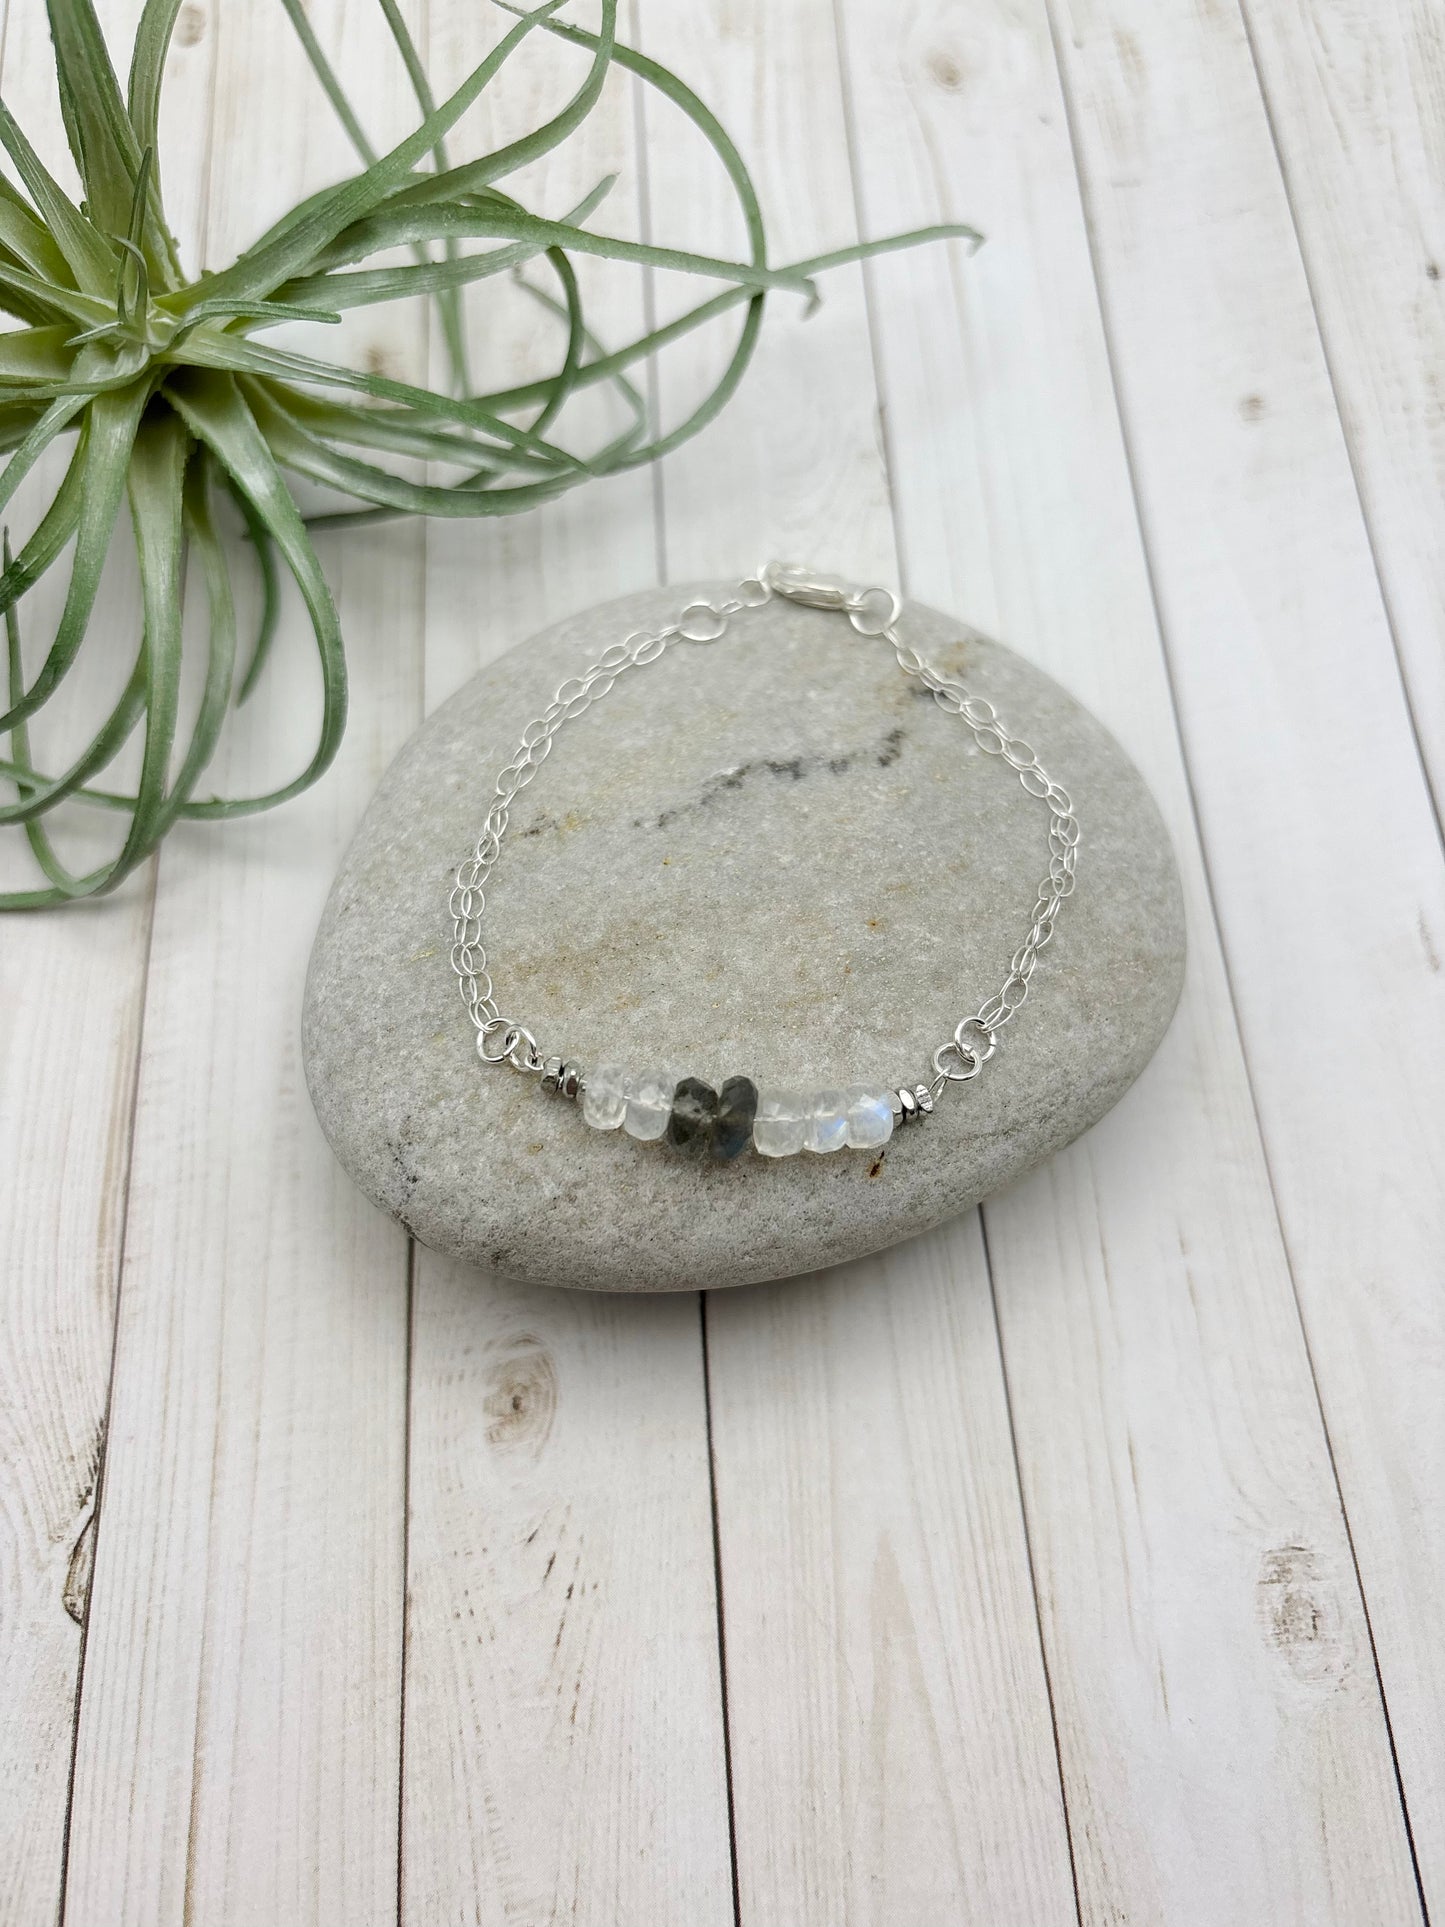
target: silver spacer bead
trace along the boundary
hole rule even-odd
[[[921,1083],[913,1087],[900,1086],[890,1091],[889,1095],[895,1130],[933,1112],[934,1100],[928,1085]]]
[[[546,1057],[542,1065],[541,1081],[543,1090],[576,1100],[583,1086],[583,1074],[580,1067],[555,1055]]]

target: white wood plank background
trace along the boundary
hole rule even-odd
[[[936,248],[834,276],[810,321],[778,302],[745,387],[710,433],[663,464],[515,521],[326,538],[356,690],[344,755],[322,788],[275,818],[176,833],[148,872],[107,905],[0,926],[0,1705],[0,1924],[573,1923],[597,1927],[1050,1927],[1060,1922],[1383,1927],[1445,1917],[1445,1122],[1442,618],[1445,26],[1428,0],[633,0],[629,36],[698,83],[753,165],[782,258],[945,215],[986,228],[980,255]],[[381,770],[419,718],[487,658],[561,613],[654,580],[744,569],[763,551],[816,555],[953,608],[1037,658],[1102,714],[1151,778],[1181,856],[1192,941],[1186,1000],[1156,1063],[1094,1133],[982,1212],[868,1263],[769,1289],[634,1304],[532,1290],[409,1249],[337,1172],[306,1104],[295,1032],[304,956],[331,872]],[[186,0],[165,94],[166,199],[190,254],[218,263],[346,154],[275,7]],[[534,169],[530,191],[551,206],[615,169],[614,228],[737,246],[715,171],[619,80],[574,148]],[[314,22],[380,138],[407,124],[408,96],[373,0],[312,0]],[[0,56],[5,97],[61,151],[40,0],[8,0]],[[415,0],[408,17],[444,85],[498,27],[457,0]],[[349,345],[409,374],[436,355],[419,316],[364,310]],[[564,83],[540,35],[478,136],[529,122]],[[266,720],[294,753],[315,697],[294,615]],[[599,273],[599,318],[619,334],[670,291]],[[680,410],[717,351],[690,339],[660,369],[663,402]],[[477,361],[520,368],[525,342],[477,320]],[[225,751],[229,771],[257,773],[251,720]],[[106,27],[125,47],[140,0],[109,0]]]

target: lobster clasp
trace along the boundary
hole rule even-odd
[[[823,610],[847,611],[855,607],[862,592],[858,586],[841,577],[775,561],[769,563],[764,572],[764,580],[774,593],[802,605]]]

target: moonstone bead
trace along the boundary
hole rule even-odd
[[[630,1083],[623,1126],[628,1134],[641,1141],[651,1141],[661,1138],[667,1131],[676,1079],[672,1074],[658,1071],[640,1073]]]
[[[801,1152],[806,1140],[810,1101],[803,1093],[796,1091],[765,1091],[759,1097],[753,1124],[753,1142],[755,1151],[766,1157],[783,1157]]]
[[[588,1125],[601,1130],[615,1130],[623,1123],[628,1101],[630,1079],[625,1071],[613,1066],[601,1066],[586,1072],[582,1098],[583,1115]]]
[[[805,1148],[816,1153],[828,1153],[844,1148],[848,1142],[848,1094],[841,1090],[825,1089],[814,1094],[811,1101]]]
[[[847,1144],[854,1149],[874,1149],[886,1143],[893,1133],[894,1123],[889,1092],[865,1087],[851,1087],[847,1094]]]
[[[751,1138],[758,1099],[757,1089],[752,1080],[743,1075],[726,1079],[721,1088],[712,1132],[711,1149],[714,1157],[725,1162],[734,1159],[745,1151]]]

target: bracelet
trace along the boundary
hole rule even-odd
[[[587,670],[562,682],[543,714],[526,724],[512,759],[500,773],[477,845],[457,869],[449,900],[454,936],[450,954],[481,1062],[540,1077],[544,1090],[580,1101],[585,1121],[598,1130],[622,1129],[638,1140],[663,1139],[728,1161],[749,1147],[767,1157],[850,1148],[878,1150],[899,1126],[927,1117],[946,1088],[971,1081],[996,1054],[999,1032],[1024,1005],[1040,953],[1051,940],[1059,907],[1073,891],[1080,835],[1070,796],[1044,770],[1031,746],[1011,734],[990,703],[933,669],[896,632],[902,604],[894,592],[772,562],[717,603],[694,601],[670,625],[611,644]],[[748,1076],[731,1076],[716,1089],[695,1075],[677,1079],[662,1070],[633,1073],[609,1064],[588,1070],[559,1055],[545,1055],[528,1026],[500,1012],[480,931],[488,882],[501,850],[513,801],[545,761],[557,732],[607,693],[622,674],[657,660],[675,640],[703,644],[719,641],[738,612],[763,606],[775,596],[845,616],[858,635],[888,642],[903,673],[924,685],[940,708],[963,719],[980,749],[1012,766],[1026,792],[1048,805],[1048,872],[1040,884],[1027,930],[1000,989],[932,1052],[932,1078],[888,1088],[872,1085],[815,1091],[756,1086]]]

